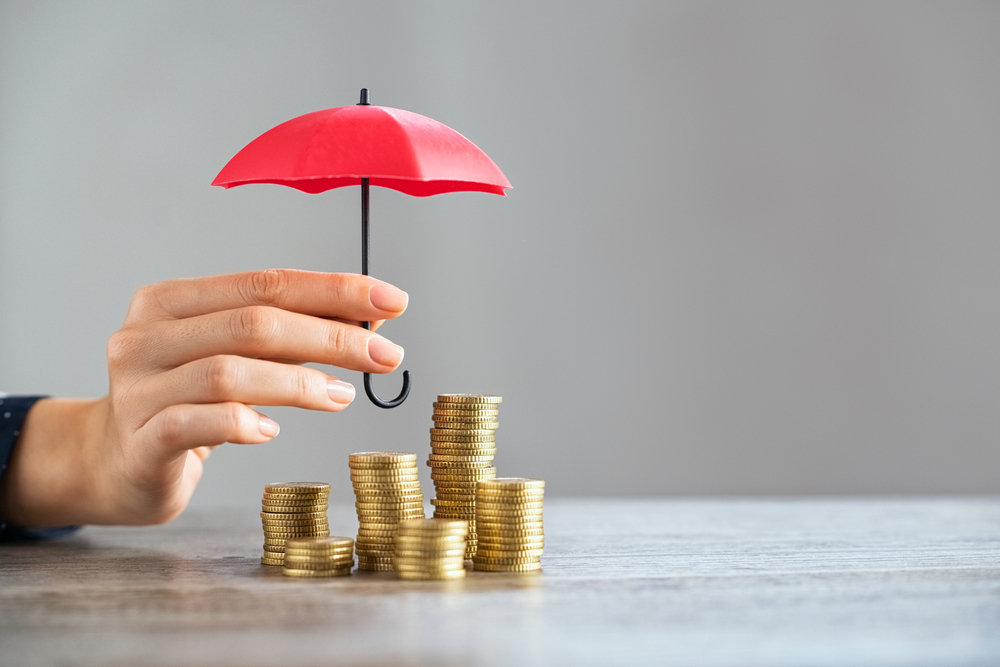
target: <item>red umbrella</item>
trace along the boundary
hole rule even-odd
[[[454,130],[434,120],[408,111],[371,105],[368,89],[362,89],[359,105],[328,109],[303,115],[276,126],[255,139],[232,158],[211,184],[228,188],[253,183],[280,184],[313,194],[344,186],[361,185],[362,203],[362,273],[368,276],[369,220],[369,184],[386,187],[414,196],[426,196],[457,191],[481,191],[502,195],[511,184],[491,159],[470,141]],[[410,388],[409,372],[404,370],[402,390],[396,399],[384,401],[373,392],[369,373],[363,374],[366,394],[375,405],[385,408],[397,407],[406,399]],[[362,324],[370,330],[370,322]]]

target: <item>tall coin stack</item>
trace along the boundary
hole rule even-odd
[[[465,576],[464,561],[468,525],[467,521],[434,519],[411,519],[400,522],[395,536],[394,567],[399,577],[403,579],[457,579]]]
[[[316,482],[287,482],[267,484],[263,495],[261,516],[264,533],[264,554],[260,562],[266,565],[283,565],[286,540],[299,537],[324,537],[330,535],[327,514],[330,485]]]
[[[418,479],[415,454],[398,452],[366,452],[350,454],[349,461],[352,481],[356,496],[356,507],[360,525],[355,545],[359,570],[378,571],[392,571],[393,544],[397,525],[401,519],[424,518],[423,496]]]
[[[354,540],[346,537],[314,537],[290,539],[286,541],[283,568],[283,575],[298,577],[328,577],[349,575],[353,566],[354,558],[353,554]]]
[[[432,469],[431,476],[436,488],[436,497],[430,501],[435,508],[434,517],[466,520],[470,523],[465,558],[472,558],[476,550],[476,485],[478,481],[495,477],[496,469],[492,463],[496,451],[495,432],[498,427],[498,408],[503,397],[497,396],[462,394],[441,394],[433,405],[433,418],[435,427],[430,429],[431,451],[427,465]]]
[[[524,478],[497,478],[478,482],[476,494],[476,516],[478,529],[478,545],[473,561],[475,570],[498,572],[529,572],[541,569],[540,559],[544,545],[544,534],[542,520],[544,480]]]

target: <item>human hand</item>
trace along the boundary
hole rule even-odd
[[[372,329],[406,310],[406,293],[367,276],[274,270],[167,282],[140,289],[133,298],[124,325],[108,343],[109,395],[97,401],[40,401],[29,414],[0,496],[0,505],[7,519],[26,526],[62,525],[72,523],[143,524],[167,522],[182,511],[190,499],[211,449],[225,442],[255,444],[266,442],[278,434],[278,425],[249,406],[254,405],[283,405],[335,412],[347,407],[356,395],[353,386],[301,363],[316,362],[369,373],[389,373],[402,362],[403,350],[381,336],[360,327],[362,321],[372,321]]]

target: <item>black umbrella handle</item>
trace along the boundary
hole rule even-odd
[[[369,227],[369,178],[362,178],[361,188],[362,196],[362,274],[368,277],[369,240],[370,236]],[[371,385],[371,373],[364,373],[364,387],[367,395],[373,404],[382,408],[389,409],[397,407],[405,401],[410,391],[410,378],[408,369],[403,371],[403,384],[400,394],[394,399],[387,402],[376,395]],[[366,330],[370,330],[370,322],[363,322],[362,325]]]

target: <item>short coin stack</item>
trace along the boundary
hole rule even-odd
[[[282,574],[289,576],[314,578],[319,577],[345,576],[350,574],[354,560],[353,556],[354,540],[347,537],[306,537],[286,540]]]
[[[495,453],[495,431],[498,427],[498,408],[502,398],[497,396],[462,394],[442,394],[434,404],[433,417],[435,427],[431,429],[431,453],[427,464],[432,470],[431,476],[436,488],[436,497],[430,501],[435,508],[434,517],[467,520],[469,524],[466,558],[471,558],[476,550],[477,533],[475,519],[476,487],[477,481],[496,477],[496,468],[492,466]]]
[[[464,560],[468,522],[459,520],[427,519],[412,519],[400,521],[395,538],[394,560],[393,565],[399,577],[403,579],[457,579],[465,576]]]
[[[476,513],[478,536],[477,550],[473,560],[475,570],[498,572],[528,572],[541,570],[540,560],[544,545],[544,534],[542,520],[544,480],[524,478],[497,478],[478,482],[476,496]]]
[[[358,558],[358,569],[372,571],[392,571],[393,544],[397,525],[401,519],[424,518],[423,497],[418,479],[415,454],[398,452],[365,452],[351,454],[349,460],[352,481],[356,496],[356,507],[360,525],[355,547]]]
[[[264,533],[264,554],[260,562],[266,565],[283,565],[286,540],[294,538],[303,537],[324,537],[329,535],[329,527],[327,513],[330,488],[329,484],[315,482],[288,482],[267,484],[263,495],[261,516]]]

